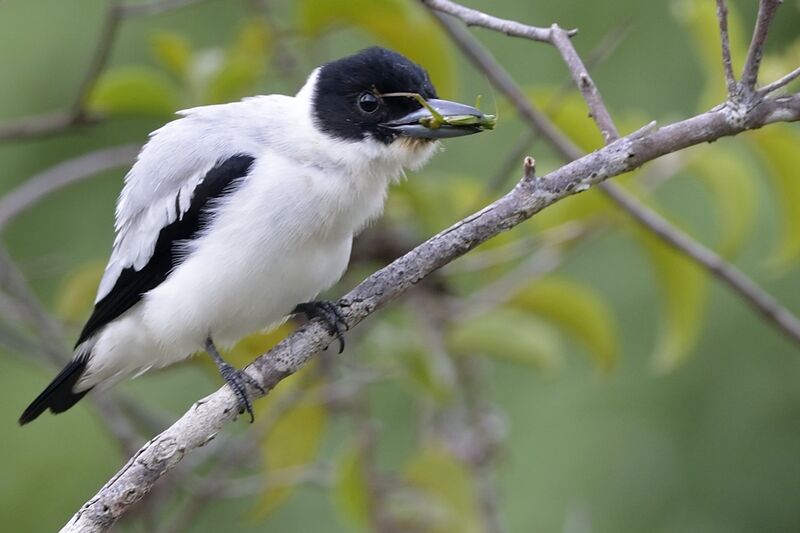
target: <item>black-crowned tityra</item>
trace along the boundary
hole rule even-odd
[[[73,358],[18,419],[22,425],[33,420],[48,408],[55,413],[66,411],[95,386],[105,386],[181,360],[202,349],[210,353],[243,409],[253,415],[246,385],[259,387],[249,376],[224,362],[215,346],[229,346],[247,334],[277,325],[296,312],[322,318],[334,333],[341,335],[341,320],[333,304],[311,301],[341,278],[348,264],[353,236],[381,213],[389,185],[404,175],[404,169],[419,169],[437,152],[437,139],[480,132],[488,118],[472,107],[439,99],[426,71],[398,53],[375,47],[316,68],[296,96],[272,95],[252,97],[239,102],[195,108],[180,112],[181,117],[154,132],[126,177],[116,208],[116,237],[91,315],[77,340]]]

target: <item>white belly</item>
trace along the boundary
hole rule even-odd
[[[181,360],[201,349],[209,336],[220,346],[230,345],[249,333],[280,323],[296,304],[310,300],[340,279],[348,263],[353,234],[382,209],[387,182],[366,182],[362,188],[340,183],[312,167],[301,178],[285,166],[288,162],[268,157],[269,169],[255,168],[248,179],[220,205],[205,234],[187,248],[187,257],[159,286],[145,294],[141,302],[101,331],[93,349],[87,370],[78,387],[83,388],[103,382],[109,383]]]

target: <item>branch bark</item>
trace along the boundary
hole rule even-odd
[[[613,183],[600,183],[600,187],[607,196],[638,223],[674,249],[690,258],[722,281],[771,324],[794,341],[800,342],[800,320],[742,272],[713,251],[695,240],[650,208]],[[489,53],[474,40],[467,30],[434,11],[435,16],[459,47],[508,98],[531,127],[541,133],[566,160],[578,158],[582,153],[547,117],[533,106],[513,80]],[[566,32],[554,24],[550,29],[549,43],[558,50],[567,66],[576,86],[583,96],[593,118],[607,143],[619,138],[619,133],[594,82]],[[434,10],[433,4],[446,6],[449,12],[458,12],[451,6],[459,6],[449,0],[421,0]],[[719,12],[721,38],[724,44],[727,36],[726,10]],[[733,120],[743,110],[736,103],[732,103],[733,110],[728,109],[727,102],[721,108]],[[484,15],[482,26],[491,29],[498,25],[490,15]],[[766,15],[761,14],[759,20],[763,27],[772,19],[773,13],[764,21]],[[757,93],[748,105],[760,101]],[[738,98],[738,92],[729,94],[730,99]]]
[[[800,94],[766,100],[757,104],[739,120],[734,120],[721,108],[657,129],[648,128],[619,139],[540,178],[528,174],[508,193],[495,202],[443,231],[363,281],[340,301],[340,308],[348,326],[353,327],[380,308],[410,289],[428,275],[489,239],[521,223],[553,203],[666,154],[774,123],[800,120]],[[79,510],[62,532],[99,532],[108,530],[135,503],[151,490],[155,482],[195,449],[209,442],[226,424],[237,416],[236,398],[226,386],[213,394],[197,402],[175,424],[143,446],[111,480]],[[333,340],[323,325],[316,320],[307,324],[247,367],[246,371],[268,391],[300,368]],[[258,397],[259,391],[251,390],[251,394]]]

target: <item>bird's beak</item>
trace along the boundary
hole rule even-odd
[[[487,129],[494,129],[495,117],[491,115],[485,115],[477,108],[467,105],[446,100],[434,99],[428,99],[427,103],[437,113],[433,113],[428,109],[423,107],[399,119],[381,124],[381,126],[396,132],[403,136],[428,139],[436,139],[456,137],[474,134]]]

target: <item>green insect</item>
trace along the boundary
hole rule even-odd
[[[396,92],[392,93],[381,94],[380,97],[391,97],[400,96],[413,98],[432,115],[428,117],[423,117],[419,119],[419,123],[429,129],[437,129],[444,125],[456,127],[476,127],[482,130],[494,130],[497,120],[495,115],[491,115],[481,114],[481,116],[471,115],[452,115],[446,117],[442,115],[432,106],[428,102],[423,96],[418,93],[406,92]],[[481,96],[478,95],[475,108],[479,108]]]

